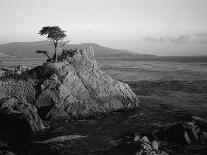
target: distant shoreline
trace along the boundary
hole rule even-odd
[[[96,60],[99,61],[159,61],[176,62],[207,62],[207,56],[148,56],[144,57],[96,57]]]
[[[154,61],[171,62],[181,62],[185,63],[196,62],[207,62],[207,56],[153,56],[129,57],[112,57],[106,56],[108,57],[103,57],[97,56],[96,59],[98,61]],[[44,61],[47,59],[45,58],[22,58],[8,57],[6,58],[4,57],[0,58],[0,61],[22,61],[20,60],[27,61],[31,61],[29,60],[36,61]]]

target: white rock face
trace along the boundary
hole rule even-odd
[[[42,91],[36,101],[36,106],[41,109],[43,107],[50,106],[54,106],[48,112],[46,118],[72,117],[79,118],[97,115],[97,114],[110,112],[111,111],[129,108],[139,108],[139,101],[137,97],[127,84],[121,82],[113,79],[98,68],[97,63],[94,57],[94,52],[92,48],[88,48],[87,50],[79,50],[73,51],[72,57],[71,54],[59,57],[59,63],[46,64],[57,74],[54,74],[49,78],[44,81],[41,87]]]

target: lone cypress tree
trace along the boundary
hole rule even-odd
[[[57,60],[57,48],[61,40],[63,40],[66,36],[65,32],[67,32],[63,30],[58,26],[45,26],[47,27],[43,27],[39,32],[40,35],[42,36],[46,35],[47,38],[53,42],[54,46],[54,54],[52,58],[52,62],[56,62]],[[66,43],[64,43],[60,46],[62,46]]]

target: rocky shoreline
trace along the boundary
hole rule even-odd
[[[207,150],[206,144],[204,136],[195,141],[196,137],[190,134],[195,131],[197,135],[205,135],[205,132],[198,122],[189,128],[186,124],[200,120],[200,122],[205,122],[205,120],[196,119],[191,117],[195,115],[207,118],[206,112],[207,108],[206,103],[207,81],[129,81],[121,82],[114,80],[98,69],[93,53],[92,49],[87,51],[77,50],[74,57],[68,57],[67,54],[59,58],[60,63],[54,64],[47,64],[37,67],[17,76],[13,76],[1,77],[1,91],[0,112],[3,119],[1,119],[0,146],[0,154],[4,154],[8,150],[17,154],[95,154],[131,154],[140,153],[140,146],[149,146],[150,150],[157,154],[206,154]],[[179,140],[184,137],[184,143],[172,142],[165,136],[171,132]],[[195,130],[195,128],[203,132],[201,134]],[[177,125],[175,129],[172,129],[174,125]],[[182,134],[177,135],[176,131]],[[184,136],[186,131],[188,136]],[[89,105],[85,108],[83,105]],[[161,133],[165,130],[165,134]],[[162,135],[161,137],[155,135]],[[141,108],[137,108],[141,105]]]
[[[0,113],[1,117],[0,122],[3,127],[1,133],[3,137],[12,130],[15,134],[23,136],[24,132],[28,133],[29,136],[38,132],[43,132],[46,128],[42,120],[64,120],[83,119],[91,117],[95,117],[100,115],[119,110],[128,109],[134,109],[139,108],[139,101],[137,97],[129,87],[128,85],[119,81],[113,79],[98,68],[96,61],[94,58],[94,52],[92,48],[86,50],[79,50],[81,49],[65,51],[58,57],[58,62],[52,63],[49,62],[31,69],[26,70],[16,69],[12,71],[7,71],[4,76],[0,77]],[[18,143],[18,139],[12,140],[17,141],[13,143]]]

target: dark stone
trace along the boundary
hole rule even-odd
[[[207,120],[204,119],[200,117],[193,116],[192,118],[193,120],[196,124],[197,125],[198,125],[200,129],[206,131],[207,133]]]
[[[172,143],[181,144],[186,144],[186,140],[184,136],[185,132],[185,129],[182,123],[178,123],[176,124],[175,124],[166,129],[161,133],[159,134],[161,139],[165,140]]]
[[[195,117],[194,115],[192,122],[187,122],[177,123],[166,128],[156,131],[156,133],[154,133],[155,137],[159,138],[158,139],[167,141],[172,143],[181,144],[205,144],[207,141],[207,131],[206,133],[207,127],[207,121],[204,119],[199,117]]]
[[[32,134],[33,136],[33,134],[44,130],[45,128],[39,116],[38,116],[36,107],[27,102],[25,99],[20,99],[12,97],[8,98],[2,98],[0,101],[0,132],[2,136],[1,137],[3,140],[8,142],[8,146],[17,153],[20,154],[24,153],[30,149],[27,148],[31,146]]]
[[[0,119],[1,129],[14,129],[20,132],[24,133],[23,131],[32,133],[44,130],[44,126],[42,122],[37,113],[37,111],[36,107],[28,103],[26,100],[22,99],[22,100],[16,98],[10,97],[12,98],[2,98],[0,101],[0,115],[1,115]]]

